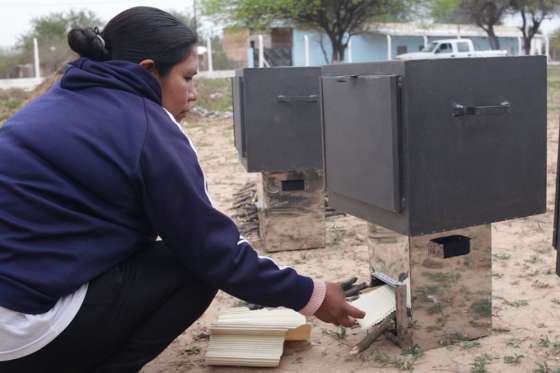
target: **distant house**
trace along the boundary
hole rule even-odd
[[[433,40],[461,37],[471,39],[477,50],[486,50],[490,49],[489,39],[485,31],[474,25],[401,23],[380,23],[371,25],[366,32],[351,38],[351,42],[345,58],[345,62],[362,62],[381,61],[394,59],[398,54],[417,51],[426,46]],[[330,59],[332,51],[329,39],[326,35],[314,30],[306,30],[279,23],[268,33],[263,33],[261,38],[256,34],[243,33],[245,40],[239,40],[239,30],[235,30],[236,36],[236,47],[245,44],[246,48],[253,48],[244,59],[249,65],[253,64],[258,65],[258,49],[262,41],[266,61],[271,65],[290,65],[297,66],[326,64],[325,55]],[[509,55],[518,55],[523,54],[522,37],[520,30],[515,27],[503,26],[496,26],[495,31],[500,43],[500,49],[506,49]],[[548,54],[549,44],[548,39],[542,35],[536,35],[533,41],[531,54]],[[282,58],[275,61],[276,51],[282,49]],[[229,38],[227,28],[224,32],[224,41]]]
[[[10,79],[10,78],[14,79],[15,78],[28,78],[33,77],[34,73],[33,65],[31,64],[17,64],[12,67],[8,72],[6,78]]]
[[[244,28],[237,28],[232,27],[224,29],[223,43],[224,53],[227,58],[233,61],[242,62],[245,66],[247,63],[247,57],[248,55],[247,50],[249,47],[249,40],[250,34],[248,29]]]

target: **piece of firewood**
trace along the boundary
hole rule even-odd
[[[351,277],[351,278],[345,281],[343,281],[339,284],[343,291],[350,289],[357,280],[357,277]]]
[[[368,286],[369,285],[364,282],[364,283],[358,284],[353,286],[347,290],[344,291],[345,298],[346,297],[351,297],[357,295],[359,295],[360,291],[367,288]]]
[[[407,305],[407,285],[397,287],[395,290],[396,302],[396,313],[395,317],[396,323],[396,335],[398,339],[398,345],[403,348],[410,347],[412,343],[410,335],[409,326],[408,312]]]
[[[393,312],[388,316],[381,322],[373,327],[369,330],[367,335],[357,344],[350,350],[350,355],[356,355],[362,352],[371,346],[381,335],[390,330],[394,328],[395,313]]]

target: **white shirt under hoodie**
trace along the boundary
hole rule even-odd
[[[51,310],[43,314],[33,315],[25,314],[0,307],[0,361],[12,360],[26,356],[41,349],[53,340],[70,324],[78,312],[86,296],[88,286],[86,283],[75,292],[67,296],[60,299]]]

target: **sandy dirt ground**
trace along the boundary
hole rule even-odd
[[[288,344],[279,368],[271,369],[208,367],[203,363],[208,341],[208,326],[219,312],[237,304],[238,300],[221,291],[202,318],[180,336],[156,359],[143,369],[142,373],[175,372],[212,372],[221,373],[244,372],[325,372],[395,372],[405,370],[422,372],[560,372],[560,280],[555,274],[555,251],[551,248],[558,139],[558,110],[549,106],[548,127],[548,204],[546,214],[493,224],[493,335],[479,340],[464,342],[428,351],[406,354],[383,337],[366,351],[355,357],[348,356],[351,347],[365,335],[358,329],[343,330],[311,318],[313,326],[311,343]],[[366,223],[350,216],[338,216],[327,219],[327,248],[314,250],[266,253],[280,263],[292,266],[303,274],[330,281],[339,281],[354,275],[365,281],[368,276],[368,256],[366,242]],[[185,129],[198,148],[201,162],[208,178],[210,191],[218,206],[225,213],[232,214],[232,194],[237,191],[249,180],[256,180],[257,175],[246,173],[238,161],[234,147],[232,121],[228,119],[201,120],[192,119],[184,123]],[[557,102],[559,97],[549,97],[549,102]]]

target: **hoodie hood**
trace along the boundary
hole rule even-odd
[[[63,76],[61,80],[61,87],[70,90],[80,90],[95,87],[100,87],[121,90],[141,96],[145,97],[161,105],[161,90],[160,85],[156,78],[148,71],[138,64],[121,60],[115,60],[99,62],[85,58],[81,58],[67,65]]]

